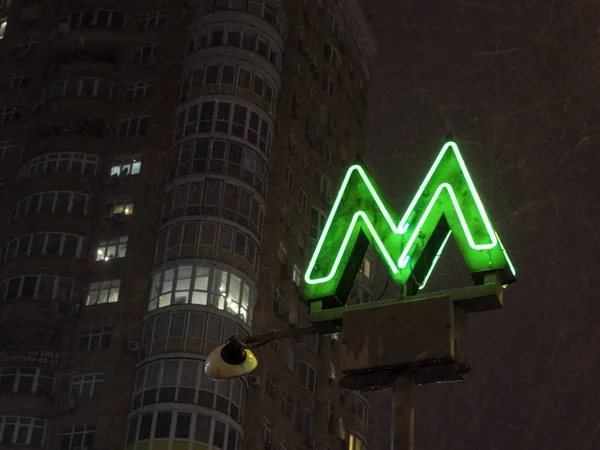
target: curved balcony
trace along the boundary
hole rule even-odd
[[[213,13],[219,13],[223,11],[233,11],[239,14],[249,14],[261,18],[273,27],[284,38],[287,34],[287,19],[280,1],[264,0],[253,0],[249,2],[248,0],[220,0],[215,4],[214,0],[193,0],[190,4],[195,10],[196,15],[199,17]]]
[[[65,117],[75,114],[93,117],[104,116],[110,113],[110,107],[108,103],[112,97],[113,89],[113,82],[104,78],[92,76],[77,76],[55,80],[43,88],[39,99],[34,105],[34,109],[38,114]],[[51,108],[46,107],[51,104]]]
[[[240,326],[251,326],[254,306],[256,301],[256,287],[254,281],[245,274],[217,261],[211,261],[191,259],[180,259],[175,262],[164,264],[154,271],[148,307],[148,312],[159,311],[163,308],[173,307],[206,311],[210,316],[216,315],[229,318]]]
[[[99,159],[98,155],[90,153],[72,152],[64,151],[66,152],[59,152],[45,153],[30,159],[19,169],[18,178],[19,183],[29,179],[39,178],[56,174],[62,175],[69,174],[93,176],[97,174],[98,170]]]
[[[206,137],[187,141],[171,149],[169,180],[172,181],[177,178],[197,174],[206,174],[225,175],[233,179],[241,181],[255,189],[262,199],[266,199],[269,168],[267,159],[262,153],[231,139],[219,139]]]
[[[243,100],[235,98],[224,98],[204,97],[200,99],[194,99],[181,104],[178,109],[175,131],[175,140],[205,137],[209,135],[226,139],[236,140],[267,155],[270,149],[274,133],[274,125],[272,119],[259,110],[252,104]]]
[[[104,43],[109,42],[118,44],[122,43],[126,20],[126,12],[118,9],[109,9],[97,7],[89,7],[89,8],[74,10],[63,16],[56,29],[53,44],[57,46],[64,46],[70,44],[74,46],[80,45],[82,40],[88,44]]]
[[[242,428],[228,417],[209,409],[196,406],[178,404],[172,405],[163,404],[141,408],[130,414],[128,420],[128,433],[126,450],[168,449],[218,450],[241,450],[242,446],[243,432]]]
[[[33,194],[23,198],[12,208],[10,216],[11,224],[17,223],[24,218],[37,216],[42,217],[47,215],[60,214],[67,214],[79,217],[87,215],[91,202],[91,195],[74,191],[45,191]]]
[[[249,234],[236,225],[217,221],[205,220],[187,220],[162,227],[159,233],[155,257],[155,264],[158,265],[179,258],[196,258],[210,260],[216,260],[230,265],[246,274],[252,279],[256,278],[260,260],[261,247],[257,237]]]
[[[179,101],[182,102],[206,95],[220,94],[226,96],[233,96],[250,102],[258,106],[272,117],[281,88],[279,75],[273,70],[265,70],[253,63],[237,59],[232,55],[227,56],[220,52],[198,62],[192,67],[185,68]]]
[[[0,247],[0,266],[17,259],[29,256],[49,255],[60,256],[73,259],[77,259],[81,257],[84,236],[70,233],[58,232],[40,232],[36,233],[30,233],[18,236],[8,241]]]
[[[238,225],[244,228],[257,238],[262,238],[262,224],[265,213],[264,200],[255,189],[246,189],[245,183],[230,179],[226,176],[212,175],[189,175],[184,178],[179,178],[168,186],[165,195],[162,216],[163,224],[181,218],[221,218],[232,224]]]
[[[13,413],[5,413],[0,408],[0,436],[1,442],[9,448],[17,448],[17,444],[26,445],[39,448],[43,445],[45,431],[47,424],[47,420],[38,417],[39,411],[36,411],[35,416],[17,415]],[[16,445],[14,447],[10,444]]]
[[[265,26],[263,21],[245,13],[233,12],[219,12],[196,20],[188,28],[188,37],[185,49],[184,67],[193,67],[197,62],[218,54],[225,55],[257,65],[269,72],[269,67],[277,73],[282,69],[282,62],[285,45],[283,39],[279,34]]]
[[[48,302],[54,302],[58,305],[73,303],[79,300],[77,285],[75,279],[51,274],[30,274],[32,273],[8,278],[4,278],[0,280],[0,304],[4,303],[11,304],[15,301],[30,300],[43,304],[44,308],[48,306]]]

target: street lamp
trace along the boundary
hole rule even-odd
[[[312,326],[301,328],[291,328],[287,330],[275,331],[269,333],[242,338],[235,336],[230,337],[226,343],[217,347],[209,354],[204,366],[204,373],[210,378],[216,380],[225,380],[244,376],[255,370],[258,365],[258,361],[252,350],[260,347],[274,340],[293,337],[297,337],[309,334],[316,334],[317,332]]]

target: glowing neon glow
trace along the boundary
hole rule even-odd
[[[334,296],[360,233],[365,235],[388,267],[391,276],[397,284],[402,285],[407,282],[421,257],[426,254],[420,263],[425,270],[421,272],[422,280],[417,280],[421,289],[426,285],[451,234],[454,236],[469,268],[473,274],[489,271],[500,271],[504,273],[505,283],[512,283],[516,280],[514,267],[489,219],[456,143],[450,141],[444,145],[401,219],[396,219],[386,206],[365,167],[360,163],[353,164],[347,171],[306,271],[305,276],[305,300]],[[428,242],[434,234],[440,237],[432,241],[433,245],[441,245],[435,254],[430,250],[425,251]],[[444,217],[450,230],[439,228]]]

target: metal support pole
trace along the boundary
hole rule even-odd
[[[415,386],[413,373],[407,372],[397,377],[393,384],[392,415],[393,424],[392,431],[392,450],[414,450],[414,408],[412,404],[412,388]]]

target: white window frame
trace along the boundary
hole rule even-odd
[[[105,378],[103,373],[90,373],[88,374],[72,375],[70,389],[69,393],[70,397],[81,399],[89,399],[99,397]],[[89,390],[89,393],[84,394],[84,390]]]
[[[100,241],[96,247],[95,258],[96,261],[109,261],[109,260],[122,258],[126,256],[128,243],[128,236],[118,236],[120,237],[111,238]]]
[[[70,436],[70,440],[68,450],[81,450],[87,448],[91,448],[91,441],[93,441],[96,430],[96,427],[93,425],[85,424],[83,425],[69,425],[64,427],[61,432],[61,443],[65,436]],[[81,438],[82,446],[74,446],[74,440],[76,435],[82,435],[82,440]]]
[[[90,283],[86,300],[86,306],[91,306],[100,305],[118,302],[119,298],[121,283],[121,279],[114,279],[112,280],[108,280]]]
[[[306,361],[298,361],[297,365],[298,377],[300,386],[315,395],[317,391],[318,381],[318,375],[316,369]]]
[[[100,326],[96,326],[85,328],[82,330],[79,336],[78,347],[78,351],[91,351],[105,348],[102,344],[103,341],[107,336],[108,344],[106,347],[110,346],[110,342],[112,337],[113,327],[109,325],[102,325]],[[80,348],[81,338],[87,339],[87,344],[85,349]],[[91,346],[94,338],[98,338],[98,347],[93,347]]]
[[[293,282],[296,286],[300,287],[302,283],[302,273],[300,269],[297,264],[293,264],[293,271],[292,276]]]
[[[40,445],[43,445],[46,422],[45,420],[32,417],[16,416],[7,416],[0,416],[0,442],[8,444],[22,444],[31,445],[34,428],[41,428],[42,430],[40,442]],[[25,438],[22,442],[18,440],[19,436],[22,435],[23,427],[27,430]],[[12,436],[3,436],[9,428],[13,425]]]
[[[263,416],[261,421],[262,429],[262,439],[265,444],[270,444],[272,440],[272,428],[273,430],[272,424],[267,418]]]
[[[135,157],[128,158],[113,160],[110,171],[110,177],[122,177],[138,175],[141,170],[141,165],[142,163],[139,158]]]
[[[148,98],[152,96],[156,87],[156,81],[153,79],[144,79],[146,80],[141,80],[128,84],[126,90],[126,99],[128,94],[131,94],[131,99],[127,101],[143,100]]]

